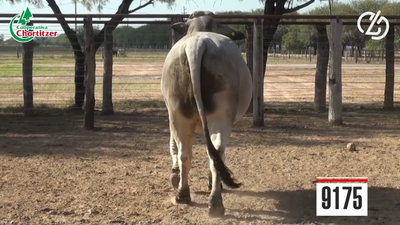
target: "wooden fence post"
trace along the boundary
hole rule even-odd
[[[84,20],[84,28],[85,34],[84,32],[85,48],[85,75],[84,79],[85,93],[85,99],[83,109],[84,107],[84,128],[88,130],[94,129],[94,118],[95,96],[95,66],[96,68],[95,59],[94,40],[92,19],[90,16]]]
[[[252,78],[253,76],[253,36],[253,25],[246,25],[246,32],[247,36],[246,43],[246,57],[247,65],[250,71]],[[248,113],[252,113],[253,111],[253,100],[252,98],[249,107],[247,111]]]
[[[355,58],[355,63],[358,63],[358,55],[357,50],[353,50],[353,55]]]
[[[171,29],[171,37],[170,35],[171,39],[171,49],[172,47],[175,43],[175,33],[173,29]],[[172,18],[170,19],[171,21],[171,25],[173,25],[177,20],[176,18]]]
[[[253,46],[253,126],[264,126],[264,91],[263,60],[263,37],[262,20],[256,19],[254,23]]]
[[[331,42],[330,49],[331,53],[329,70],[329,94],[330,92],[329,107],[328,120],[330,124],[335,125],[342,125],[342,72],[341,74],[342,60],[341,48],[342,44],[342,20],[338,19],[336,20],[331,20],[330,24],[331,26]]]
[[[314,104],[315,111],[319,113],[326,112],[326,95],[327,73],[327,69],[329,58],[329,42],[327,34],[327,30],[325,25],[316,25],[317,32],[318,36],[317,49],[317,58],[315,78]],[[310,55],[311,58],[311,52]]]
[[[113,107],[112,94],[112,86],[113,64],[113,32],[111,28],[107,26],[105,27],[104,46],[104,60],[103,83],[103,97],[102,114],[105,115],[110,115],[114,113]]]
[[[389,29],[388,33],[386,37],[386,72],[385,85],[384,100],[384,104],[383,109],[388,110],[394,109],[394,94],[395,72],[394,68],[395,64],[395,60],[394,43],[395,38],[394,37],[394,25],[389,25]]]
[[[34,112],[33,99],[33,64],[34,46],[34,42],[32,39],[31,41],[24,43],[22,43],[22,65],[23,83],[23,87],[24,109],[24,115],[27,116],[33,116]],[[29,23],[26,25],[33,26],[33,23]]]
[[[20,57],[19,46],[17,46],[16,49],[16,54],[18,60]]]

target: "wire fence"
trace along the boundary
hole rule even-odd
[[[160,90],[160,80],[164,60],[172,44],[172,35],[169,19],[161,22],[145,23],[130,21],[120,25],[113,31],[113,81],[112,98],[116,110],[130,110],[139,107],[164,107]],[[308,25],[286,24],[278,25],[286,30],[283,34],[270,37],[273,41],[268,50],[268,59],[264,83],[264,94],[266,106],[286,109],[312,106],[315,94],[315,80],[317,56],[317,41],[315,37],[315,22],[310,21]],[[48,31],[59,31],[59,36],[48,38],[34,38],[35,45],[33,55],[33,94],[35,107],[49,107],[64,108],[76,104],[76,83],[82,85],[83,79],[76,81],[76,68],[84,65],[76,65],[75,58],[77,54],[71,46],[71,38],[62,32],[59,24],[55,23],[35,22],[36,25],[47,26]],[[342,35],[351,40],[343,44],[342,65],[343,89],[343,103],[348,106],[367,107],[372,105],[382,107],[384,99],[386,66],[385,65],[385,39],[375,42],[364,37],[351,37],[347,33]],[[10,37],[8,27],[5,23],[11,18],[0,15],[2,25],[0,29],[3,39],[0,45],[0,109],[23,106],[23,80],[22,76],[23,50],[21,44],[15,41]],[[96,108],[101,108],[104,63],[103,44],[96,53]],[[76,44],[80,50],[84,51],[84,42],[83,27],[81,23],[77,27]],[[400,61],[400,50],[398,46],[400,38],[399,26],[395,26],[395,65]],[[247,40],[237,43],[247,61],[248,48],[247,41],[252,38],[252,33],[247,32]],[[400,87],[395,85],[394,95],[396,105],[400,96]],[[246,25],[230,23],[233,27],[246,33]],[[356,25],[344,25],[343,31],[355,29]],[[95,27],[95,36],[104,26],[99,23]],[[329,46],[329,42],[319,42],[320,46]],[[75,24],[70,22],[69,26],[73,29]],[[395,83],[400,81],[397,75]],[[395,67],[395,74],[400,71]],[[329,39],[329,25],[327,35]]]

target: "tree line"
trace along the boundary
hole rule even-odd
[[[117,48],[142,48],[146,49],[151,48],[158,49],[171,48],[171,30],[169,25],[157,24],[149,24],[136,27],[121,25],[114,30],[114,46]],[[291,25],[281,24],[278,27],[269,47],[273,51],[281,52],[283,50],[298,53],[307,51],[311,48],[316,55],[317,43],[317,28],[313,25]],[[400,11],[400,2],[390,2],[383,0],[374,1],[370,0],[358,0],[360,1],[342,2],[335,2],[334,7],[334,14],[349,15],[360,14],[368,10],[374,12],[378,10],[382,10],[382,15],[394,15]],[[356,25],[345,25],[343,28],[343,48],[347,46],[352,50],[380,50],[384,49],[385,40],[373,40],[368,36],[366,36],[359,32]],[[55,45],[69,47],[71,46],[66,34],[62,34],[55,38],[37,38],[36,41],[41,45]],[[315,15],[325,15],[329,14],[329,6],[321,6],[309,11],[304,14]],[[262,9],[257,9],[249,12],[237,11],[217,12],[217,14],[262,14]],[[396,26],[395,33],[395,48],[400,50],[400,29]],[[77,33],[78,41],[83,44],[83,26],[78,26]],[[246,33],[245,25],[231,25],[232,27]],[[100,27],[94,27],[95,33],[100,33]],[[290,14],[298,14],[296,11]],[[290,21],[287,19],[281,21]],[[296,21],[296,19],[292,19],[291,21]]]
[[[161,48],[170,47],[171,39],[171,29],[169,26],[160,24],[150,24],[137,27],[128,26],[122,25],[116,28],[113,33],[114,43],[115,48],[157,48],[157,49]],[[65,34],[62,34],[57,37],[53,38],[37,38],[36,41],[41,45],[55,45],[67,47],[71,46]],[[77,26],[77,35],[79,43],[83,44],[83,31],[84,31],[82,26]],[[94,31],[95,34],[101,30],[95,26]]]

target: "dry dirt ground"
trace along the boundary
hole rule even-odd
[[[9,112],[0,114],[0,224],[212,224],[278,224],[282,223],[387,224],[400,224],[400,118],[399,109],[389,112],[368,108],[371,103],[382,105],[384,81],[384,65],[343,65],[344,127],[332,127],[327,124],[327,114],[315,114],[309,110],[313,98],[314,64],[269,64],[265,84],[266,116],[264,129],[251,127],[252,118],[248,115],[236,125],[227,149],[227,164],[244,186],[237,190],[226,190],[223,196],[226,209],[226,217],[219,219],[208,218],[206,179],[209,167],[203,137],[197,134],[194,149],[194,159],[190,177],[193,205],[175,205],[172,200],[174,193],[169,181],[171,162],[169,151],[169,133],[166,109],[135,109],[134,104],[112,116],[96,116],[97,131],[82,131],[82,115],[55,109],[44,108],[37,117],[27,118]],[[367,176],[369,180],[369,216],[364,218],[346,217],[315,217],[315,185],[312,181],[318,176]],[[162,63],[154,63],[131,66],[126,63],[116,63],[113,96],[117,101],[137,99],[139,93],[145,99],[160,97],[159,86],[146,89],[136,89],[125,76],[159,76]],[[72,99],[73,92],[58,94],[53,91],[51,96],[39,89],[35,96],[35,103],[42,98],[46,104],[51,97],[65,105],[65,99]],[[356,143],[358,151],[349,153],[345,147],[348,142]],[[395,101],[400,97],[399,87],[395,85]],[[21,101],[22,95],[9,100]],[[100,79],[96,90],[101,90]],[[101,103],[101,92],[96,99]],[[159,82],[158,78],[150,82]]]
[[[318,114],[305,110],[266,110],[265,128],[251,127],[252,118],[248,115],[236,125],[227,149],[227,163],[237,179],[245,184],[238,190],[226,190],[223,196],[227,215],[222,218],[209,218],[207,209],[208,195],[206,179],[209,168],[204,139],[198,134],[194,143],[194,159],[190,177],[193,205],[178,205],[173,203],[173,190],[169,182],[171,159],[169,153],[169,136],[167,115],[164,109],[130,111],[110,116],[96,115],[96,131],[85,131],[81,128],[83,115],[71,112],[57,111],[50,114],[41,114],[32,118],[4,114],[0,115],[0,224],[282,224],[319,224],[323,223],[342,224],[400,224],[400,115],[399,110],[388,112],[376,110],[348,110],[344,112],[344,127],[332,127],[327,124],[326,114]],[[369,178],[369,217],[315,217],[315,185],[312,181],[318,176],[365,176]],[[357,143],[357,152],[348,152],[345,147],[348,142]]]

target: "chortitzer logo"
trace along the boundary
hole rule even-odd
[[[363,33],[365,32],[361,26],[361,21],[364,17],[369,15],[370,16],[369,19],[371,22],[368,28],[365,33],[365,35],[373,36],[371,38],[371,39],[376,40],[380,40],[384,38],[387,34],[389,30],[389,22],[386,17],[382,16],[380,16],[381,12],[379,9],[378,12],[376,14],[372,12],[368,11],[360,15],[357,21],[357,26],[360,32]],[[382,35],[378,36],[381,32],[381,28],[379,27],[378,26],[378,31],[374,32],[371,31],[374,26],[377,25],[381,25],[382,20],[384,22],[386,27],[385,30]]]
[[[18,14],[11,19],[9,26],[9,30],[12,37],[17,41],[23,43],[28,42],[32,40],[36,37],[56,37],[58,33],[57,31],[48,31],[48,30],[47,26],[39,26],[27,25],[30,21],[30,20],[33,16],[31,12],[28,7],[20,14]],[[19,17],[17,25],[15,27],[14,21]]]

